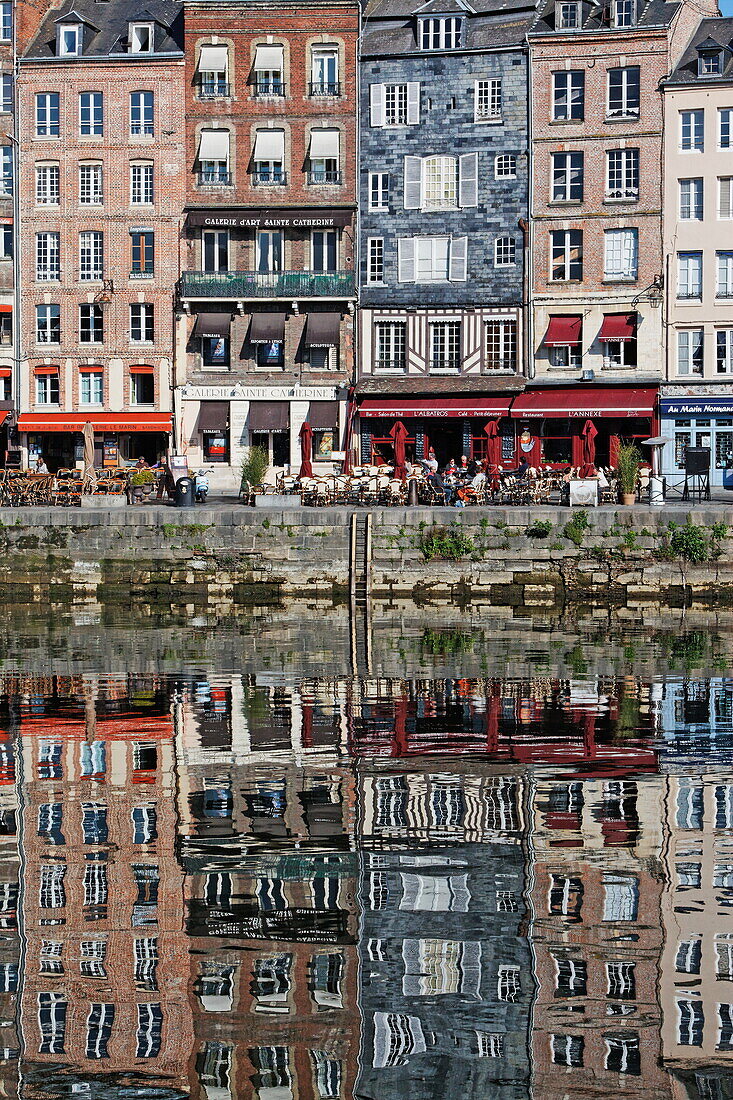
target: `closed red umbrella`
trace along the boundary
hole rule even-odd
[[[393,440],[395,461],[394,477],[404,481],[406,478],[405,451],[405,443],[408,436],[407,430],[401,421],[397,421],[389,433]]]
[[[498,421],[495,419],[487,422],[484,428],[488,440],[487,447],[487,460],[490,467],[499,465],[501,457],[501,441],[498,429]]]
[[[306,420],[302,425],[299,433],[301,449],[301,465],[299,473],[299,478],[312,477],[313,475],[311,458],[312,448],[312,428]]]
[[[583,472],[588,476],[592,476],[595,472],[595,438],[598,433],[591,419],[587,419],[582,432],[583,442],[583,457],[586,468]]]

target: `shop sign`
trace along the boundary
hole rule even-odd
[[[273,401],[282,400],[315,401],[319,400],[330,401],[346,397],[345,390],[340,393],[338,387],[331,386],[302,388],[294,386],[288,387],[242,386],[244,385],[226,386],[186,385],[181,389],[182,400],[240,400],[245,401],[262,400]]]
[[[251,228],[336,228],[350,225],[353,217],[353,211],[349,209],[286,209],[275,211],[271,208],[253,209],[247,210],[190,210],[187,215],[187,226],[200,226],[206,228],[246,229]]]
[[[718,416],[727,418],[733,416],[733,398],[716,398],[696,399],[692,398],[672,399],[660,399],[660,415],[665,418],[684,417],[682,418],[705,417],[713,418]]]

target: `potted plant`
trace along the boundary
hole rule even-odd
[[[241,467],[240,498],[244,493],[247,498],[246,503],[250,503],[249,499],[253,487],[262,485],[269,466],[269,455],[265,448],[255,445],[250,447],[247,457],[243,461]]]
[[[622,444],[619,450],[617,464],[619,487],[622,503],[626,505],[634,505],[636,498],[636,492],[639,474],[639,469],[642,457],[638,449],[632,444]]]
[[[152,492],[154,485],[154,475],[152,470],[148,469],[135,469],[130,475],[128,481],[128,498],[131,503],[141,503],[144,496],[149,496]]]

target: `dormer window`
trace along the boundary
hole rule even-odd
[[[153,52],[153,25],[148,23],[132,23],[130,26],[129,36],[130,52],[135,53],[149,53]]]
[[[58,56],[77,56],[81,54],[82,36],[82,26],[79,24],[63,24],[57,28],[57,36]]]
[[[561,0],[555,7],[555,19],[556,29],[561,30],[571,30],[580,29],[581,25],[581,5],[573,0],[566,2],[566,0]]]
[[[636,26],[636,0],[613,0],[612,6],[613,24],[614,28],[622,28]]]
[[[457,16],[449,17],[435,17],[423,18],[419,20],[419,37],[421,49],[434,51],[441,50],[457,49],[461,46],[463,25],[463,19]]]
[[[723,66],[722,51],[707,50],[699,53],[698,60],[698,77],[714,76],[722,74]]]

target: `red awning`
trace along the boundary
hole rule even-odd
[[[513,418],[544,417],[576,417],[580,418],[611,417],[627,418],[634,417],[651,417],[654,413],[657,391],[655,387],[609,387],[593,386],[588,388],[574,387],[528,391],[517,396],[513,403],[511,413]]]
[[[0,313],[5,313],[12,314],[13,310],[12,305],[0,304]]]
[[[12,370],[9,368],[0,368],[0,378],[10,378],[12,375]]]
[[[544,340],[544,344],[549,347],[574,346],[581,343],[582,327],[582,315],[557,315],[550,317],[547,331]]]
[[[382,400],[374,398],[367,398],[360,403],[358,411],[360,416],[368,418],[392,418],[399,419],[413,417],[427,418],[446,417],[497,417],[508,416],[511,403],[511,397],[499,397],[461,398],[457,397],[439,398],[415,398],[400,400]]]
[[[171,432],[171,415],[160,412],[150,412],[120,413],[104,412],[91,415],[63,413],[59,414],[24,414],[19,417],[18,426],[20,431],[71,432],[82,432],[85,424],[90,421],[96,431],[139,432]]]
[[[59,373],[59,366],[38,366],[34,368],[34,375],[53,375]]]
[[[155,369],[153,366],[140,364],[141,365],[135,365],[130,367],[130,374],[143,374],[152,375],[155,373]]]
[[[637,313],[625,314],[605,314],[598,340],[605,342],[610,341],[626,341],[634,339],[636,334]]]

